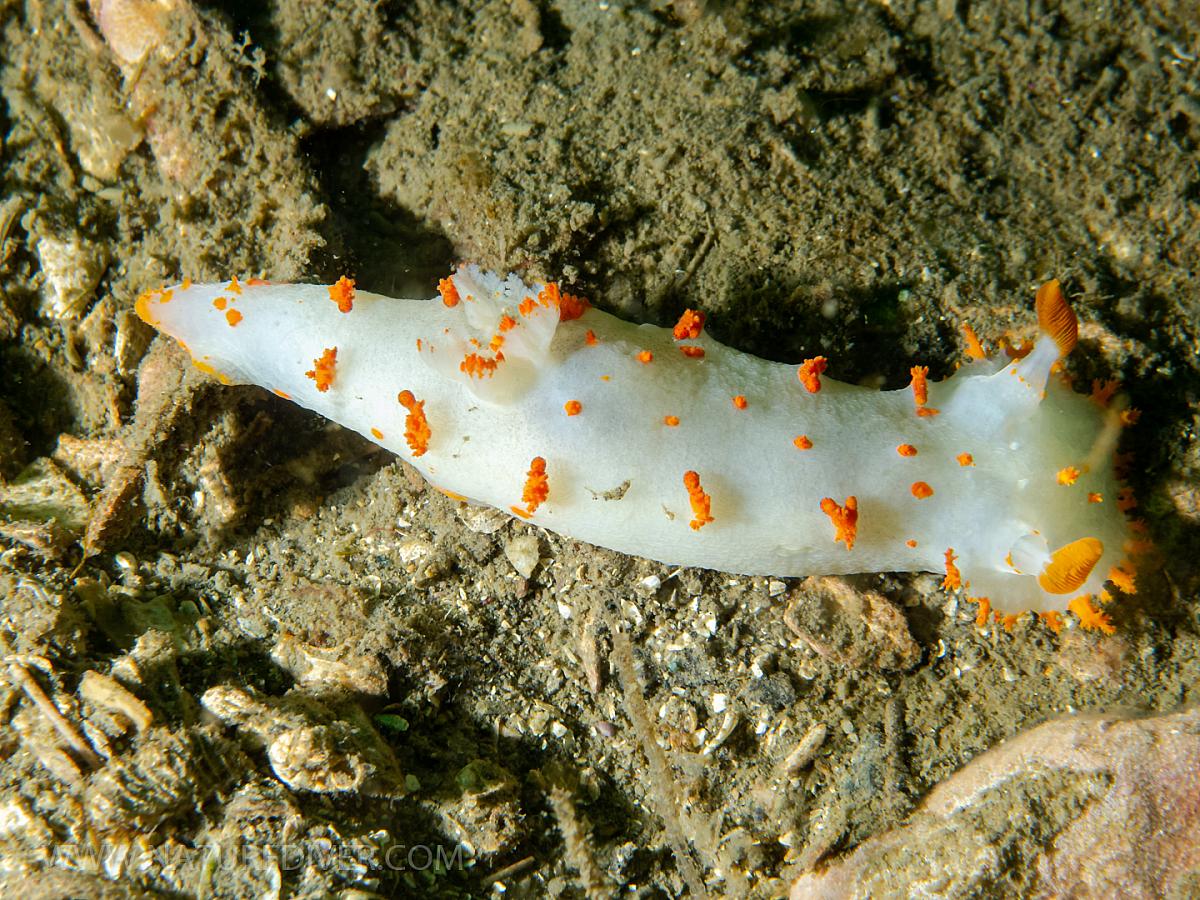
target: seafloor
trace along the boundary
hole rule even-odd
[[[1194,3],[1042,2],[462,2],[93,0],[0,0],[0,771],[0,885],[25,897],[601,896],[694,893],[767,897],[905,820],[934,786],[996,743],[1060,715],[1174,711],[1200,700],[1200,443],[1200,33]],[[132,315],[138,293],[183,277],[330,281],[348,273],[367,291],[424,297],[455,260],[559,281],[623,318],[669,325],[687,305],[706,309],[713,335],[741,350],[788,362],[823,353],[839,379],[899,388],[915,361],[942,377],[964,358],[964,321],[990,346],[1033,335],[1032,289],[1058,276],[1081,317],[1081,342],[1068,367],[1079,385],[1115,378],[1142,418],[1125,436],[1132,484],[1155,547],[1134,595],[1109,606],[1116,634],[975,623],[975,609],[929,576],[878,574],[819,584],[675,568],[582,544],[440,495],[387,452],[254,387],[220,388]],[[1001,798],[983,842],[962,853],[975,874],[928,888],[949,897],[1035,891],[1059,829],[1091,795],[1051,776]]]

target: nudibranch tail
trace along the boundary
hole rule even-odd
[[[706,334],[704,313],[689,308],[671,330],[623,322],[550,284],[498,276],[468,265],[456,268],[430,300],[395,300],[360,290],[348,277],[331,286],[269,284],[255,280],[205,285],[186,283],[142,295],[135,309],[144,320],[185,344],[197,366],[227,382],[254,382],[354,429],[405,458],[447,494],[479,500],[571,537],[654,559],[739,573],[784,576],[882,571],[944,571],[944,586],[976,602],[983,621],[992,613],[1009,626],[1022,611],[1038,612],[1053,628],[1070,609],[1085,627],[1108,628],[1105,585],[1132,594],[1139,546],[1125,515],[1134,502],[1113,466],[1117,436],[1136,416],[1113,405],[1106,387],[1087,399],[1052,375],[1078,340],[1078,323],[1056,280],[1043,285],[1035,298],[1040,336],[1030,352],[1011,360],[987,356],[973,330],[965,329],[971,361],[942,382],[930,381],[926,365],[912,366],[905,389],[878,392],[828,379],[829,359],[817,354],[797,365],[772,363],[726,348]]]

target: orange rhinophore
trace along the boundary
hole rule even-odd
[[[961,327],[967,342],[967,355],[973,359],[982,360],[986,359],[987,355],[972,327],[968,323],[963,323]]]
[[[911,485],[910,490],[913,496],[918,499],[926,499],[934,494],[933,488],[927,483],[923,481],[916,481]]]
[[[945,563],[946,575],[942,582],[942,588],[949,590],[962,587],[961,573],[955,563],[956,557],[952,548],[948,548],[945,552]]]
[[[644,364],[650,363],[653,359],[653,353],[648,350],[641,350],[635,357],[638,361]]]
[[[582,405],[580,401],[573,399],[565,403],[564,408],[567,416],[576,416],[582,411]]]
[[[916,447],[910,444],[905,443],[897,446],[897,453],[904,457],[913,457],[919,454]]]
[[[748,401],[744,395],[737,395],[732,398],[732,403],[734,407],[740,410],[746,409],[748,405]]]
[[[458,305],[460,301],[460,295],[451,277],[441,278],[438,284],[438,290],[446,307],[452,308]]]
[[[1042,285],[1036,293],[1035,304],[1040,330],[1055,341],[1061,357],[1069,354],[1077,342],[1078,326],[1076,317],[1062,293],[1059,281],[1054,279]]]
[[[1068,609],[1076,615],[1080,622],[1081,627],[1087,630],[1098,630],[1109,635],[1114,634],[1116,630],[1108,616],[1092,605],[1090,594],[1084,594],[1069,601]]]
[[[542,456],[532,458],[522,494],[522,501],[525,505],[524,516],[532,516],[538,507],[549,497],[548,478],[546,471],[546,461]]]
[[[704,358],[705,354],[705,349],[699,346],[685,345],[679,347],[680,352],[686,357],[691,358]]]
[[[317,390],[322,393],[327,392],[333,383],[337,357],[337,347],[323,349],[322,356],[314,361],[314,369],[307,371],[306,376],[315,382]]]
[[[705,314],[701,311],[686,309],[676,324],[673,329],[673,336],[676,341],[699,338],[705,322]]]
[[[230,309],[225,312],[225,317],[229,326],[233,327],[243,320],[243,314],[239,311],[235,309]]]
[[[956,455],[956,460],[961,467],[971,467],[975,465],[974,459],[972,454],[965,452]]]
[[[343,275],[336,283],[328,287],[330,299],[336,304],[340,312],[347,313],[352,311],[355,294],[355,281]]]
[[[1068,466],[1059,470],[1056,474],[1056,480],[1059,485],[1068,486],[1073,485],[1077,482],[1081,472],[1076,466]]]
[[[821,387],[820,375],[825,372],[827,365],[827,359],[821,356],[804,360],[798,369],[797,374],[799,380],[808,392],[814,394],[820,391]]]
[[[711,497],[702,490],[700,483],[700,478],[697,472],[690,470],[684,473],[683,482],[688,494],[693,517],[689,524],[693,530],[698,530],[714,520],[711,514]]]
[[[813,447],[813,443],[807,435],[799,435],[794,439],[793,443],[796,448],[800,450],[808,450]]]
[[[852,495],[846,498],[844,505],[840,505],[830,497],[821,499],[820,508],[829,518],[835,529],[834,542],[841,541],[845,543],[847,550],[851,550],[856,540],[858,513],[856,496]]]
[[[1058,595],[1072,593],[1080,589],[1087,579],[1103,552],[1103,543],[1094,537],[1085,537],[1064,545],[1051,554],[1051,558],[1038,578],[1039,585],[1049,593]]]
[[[424,409],[425,401],[417,401],[411,391],[403,390],[397,395],[398,402],[409,412],[406,416],[404,437],[414,457],[423,455],[427,452],[431,435],[431,430]]]

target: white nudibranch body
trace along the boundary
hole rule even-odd
[[[1068,606],[1088,627],[1112,628],[1091,601],[1108,599],[1106,579],[1132,593],[1134,539],[1123,512],[1132,502],[1114,473],[1113,452],[1122,414],[1073,391],[1050,372],[1075,343],[1076,321],[1054,281],[1037,293],[1042,336],[1024,359],[985,358],[970,334],[975,359],[943,382],[926,383],[926,369],[914,367],[909,388],[881,392],[825,379],[823,356],[796,366],[770,362],[727,348],[703,333],[703,316],[689,309],[674,330],[623,322],[548,284],[528,284],[465,266],[440,283],[441,298],[402,301],[355,290],[347,278],[332,286],[263,283],[189,284],[149,292],[138,299],[138,315],[188,348],[198,366],[227,382],[252,382],[313,410],[400,454],[444,492],[495,506],[569,537],[652,559],[737,573],[784,576],[892,571],[945,571],[945,585],[1000,613],[1040,612],[1054,628]]]

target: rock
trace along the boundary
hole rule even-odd
[[[809,577],[790,592],[788,607],[783,618],[787,626],[817,654],[836,664],[857,667],[870,665],[881,670],[909,671],[920,661],[921,649],[912,637],[903,613],[883,595],[874,591],[858,591],[838,577],[819,578]]]
[[[996,895],[1148,898],[1198,896],[1200,886],[1200,708],[1145,718],[1082,716],[1049,722],[1001,743],[937,786],[906,824],[870,838],[847,855],[799,878],[792,884],[791,899],[908,896],[958,897]]]

